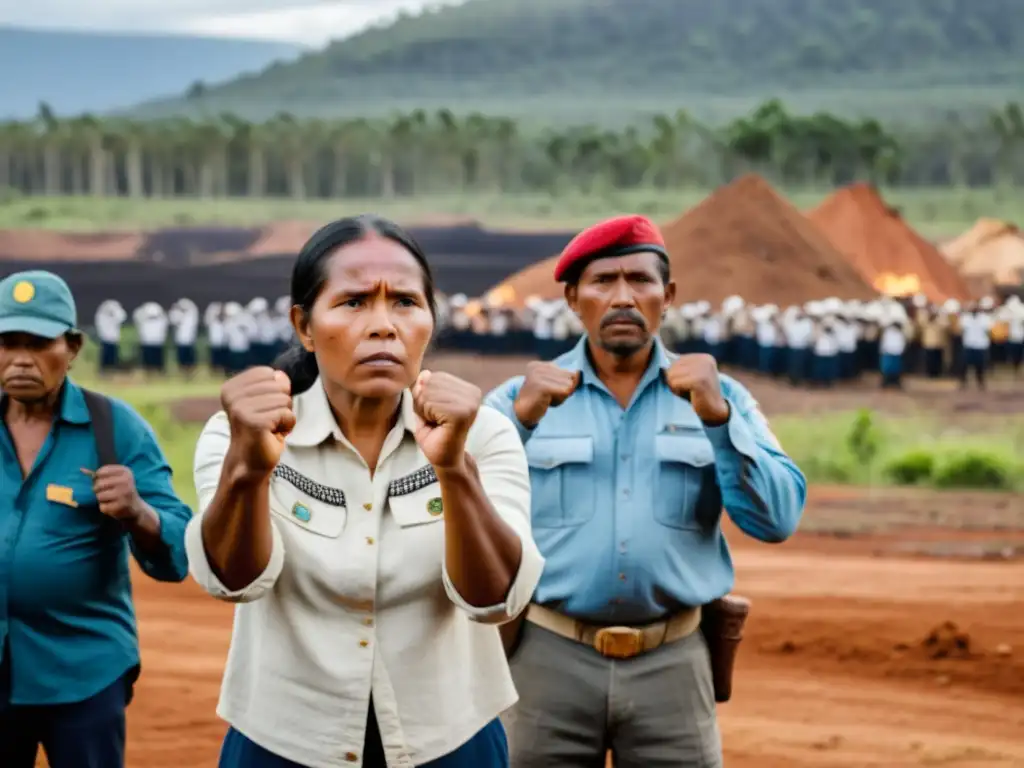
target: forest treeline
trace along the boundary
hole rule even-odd
[[[228,108],[244,113],[269,105],[298,114],[349,114],[372,101],[411,99],[449,105],[494,97],[555,96],[570,100],[596,94],[627,100],[653,94],[730,92],[790,95],[790,91],[811,88],[907,89],[909,109],[913,109],[913,89],[972,86],[1001,93],[1015,93],[1024,75],[1024,20],[1020,0],[653,0],[471,0],[463,4],[400,17],[398,21],[334,43],[321,50],[216,87],[197,82],[186,98],[169,104],[185,108],[199,99],[212,110]]]
[[[153,197],[215,197],[364,198],[460,193],[548,191],[554,194],[634,189],[710,188],[753,170],[782,185],[838,185],[861,179],[894,186],[1024,186],[1024,109],[1012,102],[986,115],[963,116],[950,112],[944,120],[912,128],[895,128],[873,119],[844,119],[828,113],[800,115],[773,99],[745,117],[717,126],[704,124],[682,110],[618,130],[589,125],[535,131],[506,117],[422,110],[385,119],[305,120],[285,112],[266,122],[252,122],[227,114],[201,121],[179,118],[151,121],[100,118],[89,115],[62,119],[44,104],[33,121],[0,123],[0,194]]]

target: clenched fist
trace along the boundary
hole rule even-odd
[[[285,447],[285,439],[297,423],[292,407],[291,384],[286,374],[267,367],[258,367],[247,370],[227,381],[221,389],[221,403],[231,426],[231,445],[229,453],[245,472],[257,475],[269,475],[278,464]]]
[[[437,469],[455,468],[462,462],[468,432],[475,420],[482,401],[482,393],[479,388],[448,373],[423,370],[412,387],[412,394],[415,412],[419,420],[415,432],[415,438],[426,459]]]
[[[528,364],[524,381],[514,404],[514,410],[517,418],[522,425],[528,428],[534,428],[550,407],[558,407],[578,388],[582,374],[578,371],[568,371],[548,362],[539,362],[535,361]]]
[[[675,395],[688,399],[697,415],[707,426],[718,426],[728,422],[730,415],[730,407],[722,395],[716,360],[709,354],[687,354],[681,356],[673,362],[666,374],[666,380],[669,387]]]
[[[136,487],[132,471],[128,467],[117,465],[107,465],[99,468],[93,476],[93,485],[100,512],[110,518],[126,524],[138,519],[141,514],[142,505]]]

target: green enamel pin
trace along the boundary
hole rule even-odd
[[[440,497],[431,498],[427,503],[427,510],[430,515],[435,516],[441,515],[443,511],[443,503]]]

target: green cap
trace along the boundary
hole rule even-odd
[[[77,323],[76,306],[70,288],[61,277],[46,271],[28,271],[11,275],[0,282],[0,333],[10,333],[19,332],[50,339],[54,339],[75,328]]]

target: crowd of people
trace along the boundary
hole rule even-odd
[[[1024,303],[1015,294],[999,302],[990,297],[966,304],[953,300],[937,305],[920,295],[902,299],[884,297],[866,302],[824,298],[798,306],[754,305],[735,295],[715,306],[704,300],[667,308],[660,332],[669,349],[680,353],[703,352],[713,355],[720,364],[787,380],[794,386],[828,387],[860,378],[864,373],[879,373],[882,387],[900,387],[906,373],[931,378],[956,377],[965,387],[971,377],[983,388],[988,370],[1006,366],[1019,376],[1024,358]],[[202,313],[192,300],[181,299],[166,310],[150,301],[131,313],[140,349],[136,359],[145,371],[161,373],[167,369],[166,351],[173,348],[179,370],[192,371],[201,362],[196,341],[205,335],[209,366],[230,376],[254,365],[268,365],[294,340],[288,296],[271,303],[258,296],[245,305],[234,302],[209,304]],[[486,355],[528,355],[550,360],[572,348],[583,332],[581,322],[564,301],[530,297],[518,308],[494,299],[439,294],[437,348]],[[94,325],[102,347],[100,370],[108,373],[136,363],[120,359],[122,328],[129,316],[118,302],[108,299],[98,309]]]

